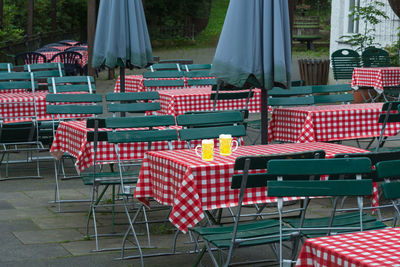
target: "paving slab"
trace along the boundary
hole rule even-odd
[[[76,228],[81,227],[86,224],[86,217],[84,214],[80,213],[72,213],[65,216],[61,216],[57,214],[53,216],[46,217],[42,216],[43,217],[37,217],[33,219],[33,222],[42,229],[50,229],[71,228]]]
[[[43,216],[49,216],[54,214],[45,208],[31,208],[27,207],[25,208],[18,209],[4,210],[0,210],[0,221],[5,220],[26,219]]]
[[[95,240],[93,239],[89,239],[91,240],[76,241],[72,242],[64,243],[61,244],[68,252],[75,256],[79,256],[84,255],[93,254],[96,247]],[[105,249],[116,248],[115,252],[118,252],[121,247],[122,243],[122,237],[120,238],[101,238],[99,241],[99,249]],[[129,241],[128,240],[127,245],[128,246],[133,246],[133,244]],[[95,252],[98,253],[109,253],[109,251],[104,251],[106,252]]]
[[[59,242],[73,241],[78,240],[82,240],[82,236],[77,230],[71,229],[56,229],[54,230],[27,231],[13,232],[15,236],[25,244],[39,244]]]
[[[31,261],[34,260],[39,260],[45,258],[50,258],[63,257],[70,256],[70,253],[58,244],[37,244],[33,245],[13,244],[9,244],[0,246],[0,266],[9,266],[9,262],[15,262],[27,260]],[[30,264],[26,266],[35,266]]]

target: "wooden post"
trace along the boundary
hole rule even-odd
[[[28,39],[30,39],[33,34],[33,30],[34,14],[34,0],[28,0],[27,20],[27,31]]]
[[[93,69],[92,64],[93,50],[95,33],[96,25],[96,0],[88,0],[87,9],[87,32],[88,52],[88,75],[93,76],[95,76],[95,69]]]
[[[57,30],[56,24],[57,4],[57,0],[51,0],[51,16],[52,32],[54,32],[54,34]]]
[[[289,11],[290,23],[290,27],[291,41],[292,39],[293,32],[294,16],[296,5],[297,0],[288,0],[289,2]]]
[[[3,7],[4,3],[3,5],[3,0],[0,0],[0,29],[4,28],[3,27]]]

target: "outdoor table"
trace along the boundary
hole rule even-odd
[[[328,266],[377,266],[381,267],[386,266],[400,266],[400,228],[389,228],[385,229],[369,231],[338,235],[307,239],[304,244],[299,255],[296,266],[301,267]]]
[[[36,119],[40,121],[41,120],[52,120],[52,116],[46,113],[46,96],[48,93],[48,91],[36,91],[34,97],[32,92],[24,92],[10,93],[0,94],[0,117],[5,118],[4,122],[26,121],[30,117],[35,117],[34,99],[36,103]],[[57,118],[72,118],[81,117],[81,114],[60,114],[54,117]],[[13,119],[6,119],[11,118]]]
[[[321,142],[374,137],[379,137],[382,124],[378,124],[378,120],[382,107],[383,103],[365,103],[363,104],[327,105],[319,106],[308,106],[284,108],[275,108],[272,114],[272,118],[269,125],[268,135],[269,141],[276,140],[287,142]],[[395,136],[400,129],[400,123],[388,123],[383,136]]]
[[[82,60],[78,59],[77,62],[82,68],[87,64],[88,58],[88,51],[86,50],[81,50],[77,51],[73,51],[80,53],[82,56]],[[54,55],[59,53],[63,51],[49,51],[47,52],[39,52],[44,55],[45,55],[47,61],[51,60]],[[55,63],[61,62],[61,58],[60,57],[56,57],[52,62],[57,62]],[[38,63],[45,63],[42,58],[38,58]],[[57,46],[56,48],[58,48]]]
[[[94,143],[87,141],[87,131],[92,131],[94,130],[86,127],[86,121],[64,121],[59,124],[50,152],[57,158],[60,158],[64,152],[68,152],[72,156],[76,158],[75,166],[78,171],[79,172],[93,165],[94,153]],[[142,159],[148,150],[148,145],[144,142],[138,142],[136,143],[120,144],[121,161],[122,160]],[[98,142],[96,162],[101,163],[106,163],[117,162],[117,157],[114,149],[114,145],[107,142]],[[151,150],[169,150],[168,142],[164,141],[158,141],[151,144]],[[186,142],[177,140],[171,142],[173,148],[178,149],[186,148]],[[194,141],[191,143],[194,145],[200,144],[200,141]],[[100,128],[99,131],[106,131],[111,129]],[[170,127],[174,128],[178,129],[178,127]]]
[[[199,87],[159,91],[161,110],[157,111],[157,114],[167,114],[176,116],[183,114],[188,111],[211,111],[213,108],[213,100],[210,100],[211,92],[211,86],[204,87]],[[218,100],[216,108],[218,110],[240,110],[245,108],[246,100],[248,99],[232,99],[228,100]],[[254,89],[254,96],[249,100],[248,109],[250,113],[260,112],[260,100],[261,94],[259,89]]]
[[[34,100],[36,101],[37,115],[38,119],[44,119],[48,117],[46,113],[46,103],[45,99],[48,92],[43,92],[39,91],[35,93],[35,99],[32,92],[5,93],[0,94],[0,117],[5,118],[14,118],[10,120],[5,119],[5,121],[13,121],[18,120],[19,116],[22,120],[26,120],[27,117],[35,117]]]
[[[385,87],[396,86],[400,85],[400,67],[374,67],[372,68],[354,68],[353,73],[351,86],[356,89],[361,86],[372,87],[380,94],[383,92]]]
[[[180,89],[183,87],[178,87],[170,86],[159,88],[153,87],[145,88],[143,82],[146,79],[141,75],[127,75],[125,78],[125,92],[143,92],[147,90],[153,91],[154,90],[167,90]],[[185,84],[185,87],[187,87],[187,82],[188,78],[187,77],[183,77],[181,78],[157,78],[157,80],[172,80],[183,79]],[[114,92],[120,92],[120,78],[119,76],[115,85]],[[212,77],[202,77],[190,78],[193,79],[211,79],[215,78],[214,76]],[[205,85],[206,88],[209,85]]]
[[[134,197],[149,206],[147,198],[152,198],[164,205],[173,206],[169,218],[170,222],[183,232],[187,232],[188,227],[193,227],[204,218],[203,211],[221,208],[238,206],[238,189],[234,190],[230,188],[235,160],[238,156],[253,155],[260,155],[318,150],[324,150],[328,159],[339,153],[355,153],[366,152],[366,150],[337,144],[313,142],[315,143],[276,144],[251,146],[241,146],[229,156],[220,156],[217,149],[214,153],[214,160],[206,162],[196,155],[194,149],[188,150],[182,150],[147,152],[143,161],[135,191]],[[276,197],[268,197],[265,188],[248,188],[242,204],[270,203],[276,201]],[[284,201],[299,199],[291,197],[285,197]]]

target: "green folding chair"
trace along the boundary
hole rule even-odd
[[[208,86],[211,86],[216,85],[216,81],[215,78],[210,78],[212,79],[188,79],[187,82],[188,87]]]
[[[112,111],[114,118],[117,112],[126,113],[124,112],[131,113],[144,113],[148,111],[156,112],[161,109],[160,103],[154,101],[159,100],[159,93],[156,91],[152,91],[148,92],[141,92],[119,93],[106,93],[107,108],[110,113]]]
[[[211,69],[212,64],[187,64],[183,66],[183,67],[187,72],[197,70],[207,70]]]
[[[183,127],[179,132],[179,139],[187,142],[187,147],[191,149],[191,141],[202,139],[213,139],[218,138],[220,134],[230,134],[234,137],[240,138],[246,135],[246,131],[243,122],[243,117],[241,111],[214,111],[216,112],[194,113],[188,113],[176,116],[177,125]],[[238,143],[240,143],[239,139]]]
[[[38,114],[35,93],[38,87],[38,83],[34,81],[34,77],[33,73],[11,73],[5,72],[0,74],[0,91],[19,89],[23,89],[31,91],[33,98],[33,102],[30,98],[24,101],[18,101],[14,103],[0,103],[1,109],[9,109],[11,105],[26,105],[26,115],[22,112],[13,116],[9,115],[6,117],[0,117],[0,151],[1,155],[0,164],[5,163],[5,175],[0,178],[2,180],[28,178],[41,178],[39,162],[40,160],[39,153],[47,150],[40,141],[38,137],[38,123],[37,118]],[[36,163],[36,175],[22,176],[17,176],[9,175],[9,164],[20,163],[24,164],[31,163]],[[25,158],[18,157],[22,154],[26,154]]]
[[[259,187],[266,189],[268,179],[277,179],[273,176],[265,172],[268,161],[276,159],[295,159],[320,158],[325,156],[324,151],[307,151],[296,153],[289,153],[270,155],[245,156],[239,157],[235,160],[234,170],[240,172],[232,176],[231,189],[238,189],[239,202],[234,217],[233,223],[193,227],[188,229],[198,238],[195,239],[197,248],[201,247],[197,239],[201,238],[204,242],[204,246],[200,253],[194,266],[197,266],[206,251],[208,252],[215,266],[228,266],[235,250],[240,248],[268,244],[274,252],[276,252],[273,245],[279,241],[279,221],[275,219],[263,219],[263,216],[277,215],[277,212],[269,213],[263,213],[257,209],[255,213],[249,213],[243,214],[243,202],[247,189]],[[218,262],[212,251],[213,247],[217,248],[220,254],[225,254],[225,262]],[[249,261],[234,264],[250,264],[255,262]],[[293,209],[292,212],[297,212],[301,209]],[[289,241],[289,237],[284,239]],[[266,260],[274,262],[275,260]]]
[[[165,115],[161,116],[118,117],[106,118],[105,123],[106,127],[114,130],[107,133],[108,142],[113,144],[117,155],[119,178],[119,195],[122,197],[125,211],[129,222],[129,227],[124,236],[122,246],[121,258],[125,258],[125,245],[130,232],[139,251],[142,267],[143,265],[143,254],[135,232],[134,224],[140,223],[136,221],[136,220],[140,211],[145,211],[142,204],[140,206],[132,217],[130,216],[129,201],[133,199],[133,188],[126,185],[124,178],[124,171],[131,166],[131,162],[128,160],[123,160],[121,154],[120,145],[127,143],[145,142],[150,150],[152,142],[161,141],[167,141],[171,150],[172,148],[172,143],[170,142],[178,139],[177,130],[167,128],[171,126],[175,125],[175,118],[170,115]],[[150,222],[156,222],[154,221],[148,221],[146,216],[144,222],[147,228],[148,236],[148,244],[151,246],[148,226]],[[143,130],[135,130],[131,128],[146,128]],[[155,127],[168,127],[165,129],[158,129]]]
[[[338,84],[334,85],[316,85],[312,86],[312,92],[314,99],[315,104],[348,104],[354,100],[353,94],[351,93],[352,91],[350,84]]]
[[[372,180],[368,179],[362,179],[362,174],[370,173],[372,169],[370,160],[367,158],[349,158],[345,159],[306,159],[272,160],[267,163],[268,174],[278,178],[275,180],[269,180],[267,184],[268,188],[268,195],[272,197],[278,197],[279,229],[279,262],[282,267],[285,263],[294,264],[294,256],[289,260],[283,260],[283,242],[287,238],[295,236],[297,239],[302,236],[317,236],[348,232],[361,231],[368,229],[368,223],[364,223],[363,202],[363,196],[372,194]],[[318,197],[331,197],[348,196],[353,196],[357,197],[357,203],[359,211],[357,215],[351,214],[351,216],[358,216],[359,219],[357,224],[349,223],[348,217],[340,216],[335,216],[336,210],[335,204],[328,220],[321,222],[318,218],[305,220],[305,212],[309,202],[309,197]],[[289,228],[284,226],[283,222],[288,220],[283,218],[284,211],[283,206],[283,197],[305,197],[302,213],[300,217],[300,223]],[[356,175],[356,179],[332,180],[313,180],[301,178],[303,176],[313,176],[315,175]],[[297,245],[295,245],[294,250],[297,254]],[[289,234],[285,231],[291,231]]]
[[[53,135],[55,135],[56,127],[61,121],[74,119],[75,120],[86,118],[90,116],[96,116],[103,113],[102,100],[102,96],[95,94],[48,94],[46,97],[46,112],[52,116],[52,123]],[[55,191],[55,198],[54,203],[58,204],[58,211],[61,212],[61,203],[75,202],[88,201],[86,200],[65,200],[61,199],[60,194],[58,171],[60,161],[55,159],[54,161],[55,175],[56,186]]]
[[[376,164],[376,173],[378,178],[386,180],[384,181],[386,182],[381,184],[382,191],[385,198],[390,201],[392,205],[391,205],[394,209],[393,221],[392,222],[392,227],[396,227],[397,221],[400,221],[400,210],[399,206],[400,192],[400,182],[397,181],[400,179],[400,173],[399,168],[400,160],[393,160],[389,161],[380,162]]]
[[[24,71],[30,72],[34,72],[35,74],[35,79],[45,79],[46,82],[48,77],[61,77],[65,76],[64,65],[61,63],[37,63],[35,64],[28,64],[24,65]]]
[[[362,65],[364,67],[389,67],[390,65],[389,53],[386,51],[382,49],[374,47],[368,47],[361,53]]]
[[[150,79],[169,78],[183,78],[183,73],[182,71],[172,70],[168,70],[166,71],[159,71],[151,72],[153,71],[144,72],[143,74],[143,78]]]
[[[147,69],[151,70],[152,72],[156,71],[160,71],[173,70],[181,71],[181,67],[179,63],[165,63],[161,64],[159,63],[155,63],[157,64],[150,65]]]
[[[349,49],[340,49],[333,52],[331,56],[331,61],[333,72],[334,78],[336,81],[341,80],[351,80],[354,68],[361,67],[361,60],[360,55],[356,51]]]

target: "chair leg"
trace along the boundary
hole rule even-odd
[[[125,196],[123,196],[123,201],[125,212],[128,218],[130,230],[131,230],[132,234],[133,237],[137,247],[139,251],[140,256],[141,266],[144,266],[143,255],[141,247],[136,234],[130,215],[127,205],[127,200]],[[135,217],[136,219],[136,216]]]

